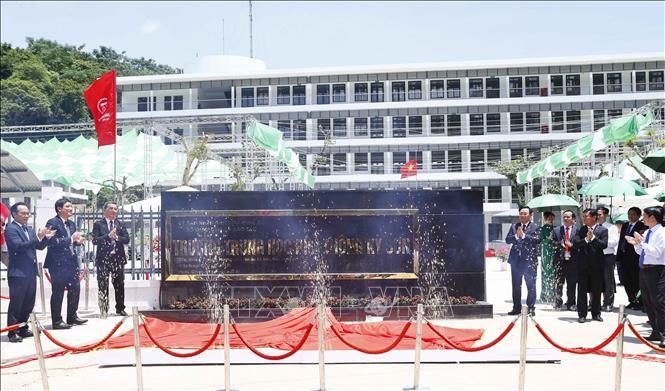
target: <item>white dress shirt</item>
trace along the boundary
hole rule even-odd
[[[607,248],[603,249],[604,254],[614,255],[616,253],[619,241],[620,235],[619,231],[615,225],[610,223],[606,221],[606,222],[601,225],[606,228],[607,228],[608,232],[608,243]]]
[[[657,224],[644,233],[644,239],[641,243],[634,246],[635,252],[640,255],[644,249],[645,254],[644,261],[644,265],[665,265],[665,228],[659,224]],[[646,242],[646,238],[648,231],[651,231],[648,242]]]

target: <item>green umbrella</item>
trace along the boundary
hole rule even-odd
[[[623,223],[628,221],[628,218],[627,213],[622,213],[618,215],[614,215],[616,216],[612,217],[612,221],[615,223]]]
[[[640,186],[634,182],[618,178],[608,177],[602,177],[602,178],[592,181],[582,187],[577,193],[583,195],[607,196],[611,197],[620,196],[634,196],[647,195],[647,192]]]
[[[665,190],[662,190],[653,197],[655,199],[658,201],[663,202],[665,202]]]
[[[665,149],[661,150],[653,151],[641,162],[645,165],[660,173],[665,173]]]
[[[556,194],[547,194],[534,198],[526,205],[533,209],[545,210],[550,209],[561,207],[580,207],[580,204],[574,199],[566,195]]]

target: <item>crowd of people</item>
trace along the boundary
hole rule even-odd
[[[539,226],[533,220],[533,211],[528,207],[520,207],[519,212],[519,222],[511,226],[505,240],[511,247],[508,259],[511,269],[513,308],[508,314],[513,315],[520,313],[522,282],[526,283],[527,293],[526,302],[530,315],[535,316],[536,291],[536,281],[539,257],[541,261],[541,302],[550,303],[555,310],[577,311],[578,323],[586,323],[589,311],[593,321],[603,321],[601,311],[613,312],[616,289],[615,265],[618,269],[619,285],[623,285],[629,300],[625,308],[646,311],[652,331],[647,340],[658,342],[660,347],[665,347],[665,233],[664,208],[660,206],[647,207],[643,211],[636,207],[629,208],[627,222],[613,224],[608,221],[609,209],[602,207],[588,208],[583,211],[582,224],[577,225],[575,212],[566,209],[562,214],[562,225],[554,227],[554,213],[548,212],[543,213],[543,225]],[[566,298],[564,303],[563,289],[566,285]]]
[[[50,273],[52,290],[50,302],[52,329],[69,329],[73,326],[83,325],[89,320],[78,317],[79,296],[80,292],[79,265],[75,248],[84,244],[86,236],[76,228],[76,224],[71,220],[74,208],[71,201],[65,197],[55,201],[56,216],[48,220],[45,226],[35,230],[28,225],[30,214],[27,204],[18,202],[11,206],[10,211],[13,219],[4,230],[8,256],[7,272],[10,298],[7,317],[7,325],[24,324],[19,329],[8,332],[8,341],[16,343],[34,335],[27,325],[28,318],[34,307],[36,292],[36,278],[38,274],[36,250],[47,250],[44,266]],[[107,202],[104,206],[104,217],[94,223],[92,242],[97,245],[96,261],[99,292],[99,306],[102,317],[106,317],[108,310],[108,281],[110,276],[115,291],[116,315],[126,316],[124,301],[124,266],[127,261],[125,246],[130,240],[126,229],[121,222],[117,220],[117,203]],[[62,307],[65,291],[67,296],[66,319],[62,318]]]

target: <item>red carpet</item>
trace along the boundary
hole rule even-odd
[[[299,308],[293,310],[288,314],[266,322],[237,324],[239,330],[245,340],[254,347],[265,347],[286,350],[291,350],[300,342],[306,329],[316,315],[316,308]],[[153,318],[145,317],[145,321],[152,336],[163,346],[170,348],[200,348],[209,341],[213,333],[215,326],[208,324],[180,322],[166,322]],[[401,321],[389,321],[351,324],[339,323],[329,312],[329,319],[333,319],[333,326],[348,342],[369,350],[380,349],[390,345],[400,334],[405,324]],[[437,330],[457,344],[468,347],[481,338],[484,329],[460,329],[436,326]],[[450,348],[427,327],[423,327],[422,349],[435,349]],[[133,346],[133,330],[110,339],[105,345],[106,348],[123,348]],[[350,349],[335,336],[331,329],[327,329],[326,338],[326,350],[345,350]],[[415,343],[415,323],[414,323],[395,349],[414,349]],[[317,327],[316,324],[302,349],[309,350],[317,350]],[[139,332],[142,347],[154,347],[145,332],[145,325],[141,323]],[[242,342],[231,329],[230,340],[230,348],[244,348]],[[222,331],[211,348],[220,348],[223,342],[223,331]]]

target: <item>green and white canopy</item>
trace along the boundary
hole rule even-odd
[[[28,139],[17,145],[0,139],[0,147],[9,152],[24,163],[41,180],[52,180],[79,189],[91,190],[96,193],[103,186],[99,184],[113,179],[114,169],[113,146],[97,147],[97,140],[80,136],[74,140],[61,142],[54,138],[46,142],[34,142]],[[152,137],[150,146],[151,169],[150,174],[152,183],[181,182],[186,157],[184,153],[175,151],[174,147],[165,145],[158,136],[146,136],[133,130],[117,137],[116,153],[117,157],[117,180],[122,181],[124,176],[128,187],[144,184],[145,142],[147,137]],[[217,161],[208,160],[200,165],[192,182],[201,183],[211,177],[229,177],[229,168]]]
[[[537,163],[528,169],[521,171],[517,174],[517,183],[522,184],[533,181],[533,180],[550,174],[567,166],[590,156],[596,152],[614,143],[626,141],[635,137],[642,129],[650,124],[653,120],[653,112],[647,111],[645,115],[639,114],[635,114],[611,120],[608,125],[591,134],[584,137],[560,151]]]

